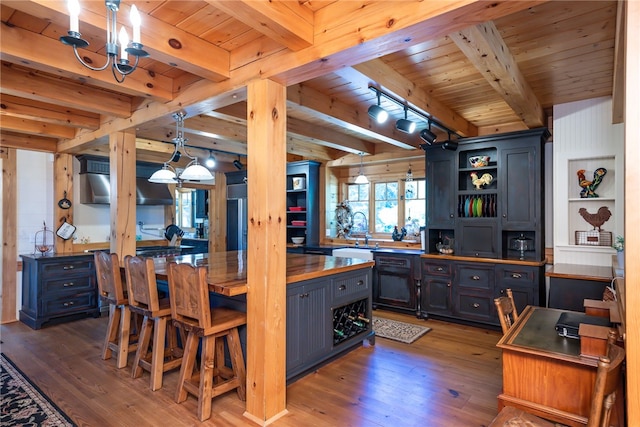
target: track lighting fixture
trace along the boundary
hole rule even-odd
[[[435,143],[437,139],[437,135],[433,132],[431,130],[431,121],[428,121],[428,128],[424,129],[420,131],[420,138],[425,141],[428,145]]]
[[[389,115],[387,111],[383,109],[380,105],[380,96],[381,96],[380,92],[377,92],[377,105],[373,105],[369,107],[368,112],[369,116],[373,119],[380,124],[384,123],[388,118]]]
[[[451,133],[448,134],[448,139],[442,143],[442,149],[454,151],[456,151],[458,147],[458,142],[456,141],[451,140]]]
[[[396,125],[396,129],[397,129],[403,132],[410,134],[414,132],[416,128],[416,123],[412,121],[407,119],[407,115],[408,109],[406,105],[405,104],[404,111],[404,118],[402,119],[397,120]]]
[[[364,153],[360,153],[360,171],[358,176],[355,181],[356,184],[365,184],[369,183],[368,179],[367,178],[363,173],[363,157]]]
[[[243,165],[240,161],[239,159],[235,160],[233,162],[234,167],[239,170],[242,170],[244,166]]]

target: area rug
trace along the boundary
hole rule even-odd
[[[373,317],[373,329],[376,335],[377,336],[394,340],[409,344],[413,342],[431,330],[431,328],[383,318]]]
[[[0,358],[0,426],[30,426],[55,427],[76,426],[67,415],[58,408],[54,403],[50,401],[44,393],[24,375],[10,359],[1,353]]]

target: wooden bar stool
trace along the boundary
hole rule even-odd
[[[106,336],[103,345],[102,360],[111,359],[112,351],[116,351],[116,366],[123,369],[126,365],[129,352],[134,352],[137,347],[137,328],[132,333],[131,324],[131,314],[128,304],[128,299],[123,287],[123,281],[117,254],[97,251],[94,256],[100,299],[109,306],[109,319]]]
[[[162,387],[163,373],[179,367],[182,361],[183,351],[178,345],[176,328],[171,326],[171,311],[169,298],[159,299],[153,259],[133,256],[127,256],[124,261],[129,301],[129,307],[132,313],[136,313],[143,317],[141,329],[131,375],[133,379],[141,376],[144,369],[150,373],[150,387],[153,392]],[[166,328],[169,321],[170,327]]]
[[[498,313],[498,317],[502,328],[503,334],[506,334],[519,317],[511,289],[506,289],[506,297],[501,297],[494,299],[494,302]]]
[[[235,389],[243,402],[246,398],[246,377],[244,361],[238,331],[239,326],[246,324],[246,313],[222,307],[210,308],[209,293],[206,277],[207,271],[206,267],[194,267],[188,264],[168,263],[167,268],[172,317],[175,324],[179,325],[188,333],[175,399],[179,403],[185,401],[189,392],[198,398],[198,418],[203,421],[211,417],[212,398]],[[226,338],[231,361],[231,368],[225,365],[223,338]],[[200,371],[194,373],[197,352],[200,339],[202,339]]]

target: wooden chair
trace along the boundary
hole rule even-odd
[[[586,427],[609,427],[612,410],[615,402],[617,392],[621,383],[622,368],[625,357],[625,350],[621,347],[614,344],[609,344],[608,356],[601,356],[599,360],[594,388],[592,393],[590,414],[587,420]],[[496,427],[508,426],[515,427],[521,426],[534,427],[552,427],[557,424],[543,419],[519,409],[505,406],[488,427]]]
[[[129,302],[123,287],[123,281],[117,254],[98,251],[94,253],[94,258],[100,299],[109,306],[109,319],[106,336],[103,345],[102,360],[111,359],[112,351],[116,351],[116,367],[121,368],[126,367],[129,352],[134,352],[137,347],[137,329],[131,329],[131,313],[128,306]]]
[[[211,416],[211,407],[213,398],[235,388],[242,401],[246,400],[246,377],[244,360],[237,327],[246,324],[246,313],[222,307],[210,308],[209,293],[206,277],[206,267],[194,267],[188,264],[169,263],[167,267],[172,319],[188,333],[175,398],[178,403],[185,401],[189,392],[198,398],[198,417],[202,422]],[[197,350],[200,339],[202,338],[200,371],[194,373]],[[224,344],[223,338],[226,338],[232,367],[225,366]]]
[[[132,313],[136,313],[143,318],[131,375],[133,379],[141,376],[144,369],[150,373],[150,387],[153,392],[162,387],[163,376],[164,372],[180,367],[182,361],[183,351],[178,345],[176,328],[171,326],[171,311],[169,298],[159,299],[153,259],[133,256],[126,256],[125,261],[125,270],[129,301],[129,307]],[[169,321],[170,327],[166,328]]]
[[[501,297],[494,299],[498,314],[503,333],[504,335],[518,319],[518,315],[515,303],[513,298],[513,294],[511,289],[506,289],[506,297]]]

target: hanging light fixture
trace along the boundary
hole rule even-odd
[[[173,117],[176,121],[176,137],[172,140],[175,144],[174,152],[170,160],[165,162],[162,168],[154,173],[148,180],[154,183],[179,183],[186,180],[191,181],[208,181],[214,179],[212,174],[203,166],[198,164],[197,157],[190,155],[186,148],[185,143],[187,140],[184,136],[184,122],[185,114],[181,112],[173,114]],[[184,153],[191,160],[185,169],[176,174],[176,169],[171,166],[169,162],[173,161],[180,152]]]
[[[411,167],[411,164],[409,164],[409,168],[406,174],[406,178],[405,181],[407,182],[409,182],[413,181],[413,175]]]
[[[377,98],[377,105],[371,105],[368,110],[368,113],[370,117],[380,124],[384,123],[387,119],[389,115],[387,111],[380,106],[380,96],[381,96],[380,92],[376,90]]]
[[[359,174],[355,181],[356,184],[365,184],[369,183],[368,179],[367,178],[363,173],[363,157],[364,153],[361,152],[359,155],[360,155],[360,169]]]
[[[433,132],[431,130],[431,122],[429,119],[428,124],[428,128],[420,131],[420,138],[425,141],[428,145],[435,143],[437,139],[437,135]]]
[[[397,129],[403,132],[410,134],[414,132],[416,128],[416,123],[412,121],[407,119],[407,114],[408,110],[406,104],[404,107],[404,118],[402,119],[397,120],[396,125],[396,129]]]
[[[216,164],[216,160],[211,151],[209,152],[209,156],[205,161],[205,166],[210,169],[214,168]]]
[[[64,44],[72,46],[76,57],[82,65],[94,71],[101,71],[106,69],[111,65],[113,76],[117,82],[122,83],[127,75],[136,70],[140,58],[149,56],[140,40],[140,32],[141,18],[136,6],[132,6],[130,12],[130,19],[133,29],[133,36],[131,42],[123,26],[117,34],[117,14],[120,4],[120,0],[105,0],[106,12],[106,40],[105,49],[107,56],[107,62],[102,67],[94,67],[84,61],[78,52],[78,48],[86,48],[90,43],[83,39],[79,30],[79,22],[80,6],[78,0],[68,0],[68,7],[70,18],[70,27],[66,36],[61,36],[60,41]],[[135,56],[135,62],[131,64],[127,55]]]

